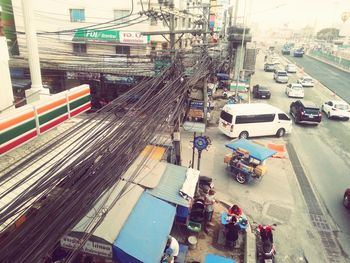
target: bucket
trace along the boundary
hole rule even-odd
[[[188,239],[189,248],[192,250],[196,248],[197,244],[197,240],[196,236],[189,236]]]

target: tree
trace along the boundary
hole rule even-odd
[[[331,41],[338,38],[339,36],[339,29],[333,28],[325,28],[321,30],[316,34],[317,39]]]

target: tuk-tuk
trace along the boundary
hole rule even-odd
[[[238,140],[234,140],[227,144],[225,146],[233,151],[233,152],[226,155],[224,159],[224,163],[226,163],[232,173],[233,177],[240,183],[243,184],[250,181],[254,178],[255,179],[261,179],[264,175],[266,173],[267,169],[265,162],[266,159],[277,153],[277,152],[258,144],[245,139],[240,139]]]

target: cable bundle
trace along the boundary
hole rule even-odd
[[[18,182],[10,189],[0,192],[0,198],[3,198],[45,169],[45,173],[39,180],[24,191],[5,207],[0,208],[0,225],[10,220],[15,221],[24,211],[28,211],[32,202],[39,201],[43,204],[25,223],[15,230],[9,225],[0,233],[0,262],[42,262],[50,255],[62,236],[68,233],[94,206],[102,194],[109,190],[117,184],[123,174],[130,166],[147,144],[158,134],[171,130],[187,108],[187,93],[199,80],[208,75],[211,61],[206,55],[194,65],[192,77],[186,77],[178,61],[170,66],[167,70],[155,78],[143,81],[134,88],[103,108],[100,113],[90,120],[85,121],[65,133],[62,137],[66,139],[73,138],[77,132],[81,133],[75,141],[74,146],[65,157],[57,161],[52,165],[40,168]],[[0,186],[17,175],[34,161],[52,151],[57,146],[63,141],[56,141],[9,171],[0,178]],[[84,242],[88,239],[95,228],[104,220],[102,216],[94,225],[89,227],[89,232],[84,238]],[[76,252],[66,260],[70,263]],[[131,98],[138,98],[137,102],[131,103]]]

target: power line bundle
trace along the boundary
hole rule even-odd
[[[89,119],[85,121],[65,134],[65,136],[73,136],[77,132],[84,130],[76,141],[76,146],[70,150],[68,154],[53,165],[46,167],[46,172],[39,180],[24,191],[5,207],[0,208],[0,224],[8,223],[11,219],[13,223],[23,212],[28,210],[34,201],[41,202],[41,207],[32,214],[19,228],[15,229],[9,224],[0,234],[0,262],[42,262],[53,250],[62,236],[68,233],[94,206],[101,195],[117,184],[123,174],[149,142],[158,134],[170,130],[178,120],[187,105],[187,95],[191,87],[208,74],[211,60],[206,55],[194,65],[193,74],[187,78],[179,66],[179,62],[173,64],[162,74],[157,77],[141,82],[133,89],[103,108],[93,124]],[[13,178],[30,164],[36,158],[30,158],[0,177],[0,186]],[[0,193],[0,198],[4,198],[40,172],[39,168],[17,183],[11,188]],[[53,146],[51,145],[42,149],[37,155],[43,156],[47,152],[52,151]],[[102,220],[97,220],[93,230],[100,224]],[[138,99],[135,103],[131,103],[132,98]]]

